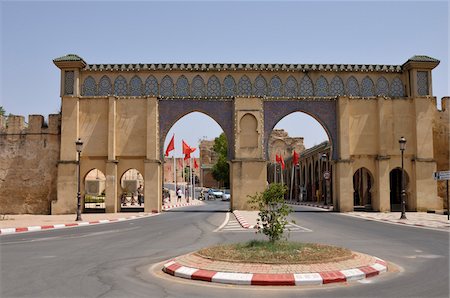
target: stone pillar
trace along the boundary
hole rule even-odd
[[[247,202],[250,196],[254,195],[258,192],[263,192],[267,186],[267,163],[264,157],[263,140],[264,124],[263,101],[259,98],[235,98],[234,135],[235,139],[234,156],[230,163],[231,205],[232,210],[251,210]]]
[[[114,213],[118,212],[118,207],[120,203],[120,199],[118,196],[118,189],[117,166],[117,160],[108,160],[106,164],[106,176],[105,199],[105,213]]]
[[[163,170],[161,160],[162,153],[160,148],[159,137],[159,119],[158,102],[157,98],[152,97],[147,99],[147,130],[146,159],[144,163],[144,190],[145,212],[160,212],[162,207],[162,187],[163,183],[162,178],[162,172]]]
[[[337,180],[338,180],[336,184],[337,188],[337,193],[336,197],[338,206],[340,212],[350,212],[354,210],[353,197],[353,179],[351,161],[347,160],[348,161],[339,160],[341,161],[337,162],[335,167],[336,171],[336,176]]]
[[[390,170],[389,172],[390,164],[390,159],[387,157],[378,157],[376,163],[376,173],[374,179],[375,179],[375,183],[377,187],[377,196],[373,200],[372,205],[373,203],[373,209],[377,211],[383,212],[390,211],[390,182],[389,178]]]

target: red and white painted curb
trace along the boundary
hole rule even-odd
[[[376,263],[373,265],[337,271],[329,271],[310,273],[287,273],[273,274],[251,273],[227,272],[220,272],[208,270],[193,268],[180,265],[174,260],[170,261],[163,265],[163,271],[168,274],[186,279],[199,280],[210,282],[230,284],[249,285],[280,286],[322,285],[323,284],[360,280],[378,275],[387,271],[387,265],[385,261],[377,258]]]
[[[197,201],[199,202],[187,203],[183,203],[172,205],[163,205],[162,208],[163,211],[175,208],[190,206],[198,205],[202,205],[204,203]]]
[[[158,213],[151,213],[147,214],[141,214],[134,216],[123,218],[112,219],[98,220],[86,222],[59,224],[50,225],[34,226],[14,228],[4,228],[0,229],[0,235],[13,234],[15,233],[41,231],[43,230],[60,229],[65,228],[85,226],[98,224],[102,224],[116,222],[125,221],[134,219],[147,217],[154,216],[158,215]]]
[[[320,205],[318,204],[313,203],[297,202],[289,202],[288,200],[287,204],[295,205],[306,206],[320,208],[324,209],[333,210],[333,206]]]
[[[233,210],[233,214],[234,214],[239,223],[243,228],[250,229],[254,228],[255,226],[249,224],[243,216],[237,210]]]

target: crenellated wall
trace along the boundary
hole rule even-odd
[[[27,124],[23,116],[10,116],[6,117],[0,116],[0,214],[51,214],[51,201],[56,199],[57,165],[59,159],[60,145],[60,124],[61,118],[59,114],[49,115],[48,123],[44,122],[44,117],[40,115],[29,115]]]

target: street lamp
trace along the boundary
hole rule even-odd
[[[330,176],[330,174],[328,170],[328,156],[325,152],[321,155],[321,159],[322,163],[325,163],[325,172],[323,173],[323,177],[325,180],[325,205],[329,206],[328,205],[328,195],[329,191],[328,187],[328,183]]]
[[[405,207],[406,201],[405,203],[406,197],[405,182],[404,163],[404,151],[406,148],[406,139],[402,136],[399,140],[400,149],[401,153],[401,165],[402,169],[401,186],[401,215],[400,219],[407,219],[405,214],[405,210],[406,206]]]
[[[80,221],[82,220],[81,215],[81,202],[80,183],[80,155],[83,148],[83,143],[79,137],[78,140],[75,142],[77,154],[78,154],[77,171],[78,172],[77,177],[78,182],[77,189],[77,214],[76,221]]]

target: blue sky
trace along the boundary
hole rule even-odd
[[[22,2],[2,1],[0,5],[1,13],[1,93],[0,103],[8,113],[23,115],[57,113],[60,107],[59,90],[59,72],[51,59],[73,52],[84,58],[87,63],[138,63],[191,62],[256,63],[314,63],[401,64],[414,54],[425,54],[441,60],[441,64],[433,71],[434,94],[438,99],[449,94],[449,49],[448,26],[449,6],[447,1],[431,2],[406,1],[394,2],[389,1],[369,2],[314,1],[268,2],[205,2],[107,2]],[[182,121],[188,121],[189,130],[176,132],[192,143],[205,136],[212,138],[221,130],[214,122],[205,126],[203,117],[191,115],[190,119],[182,119],[175,127],[181,126]],[[294,117],[283,122],[291,136],[304,136],[308,145],[318,144],[325,136],[319,125],[305,125],[302,118]]]

